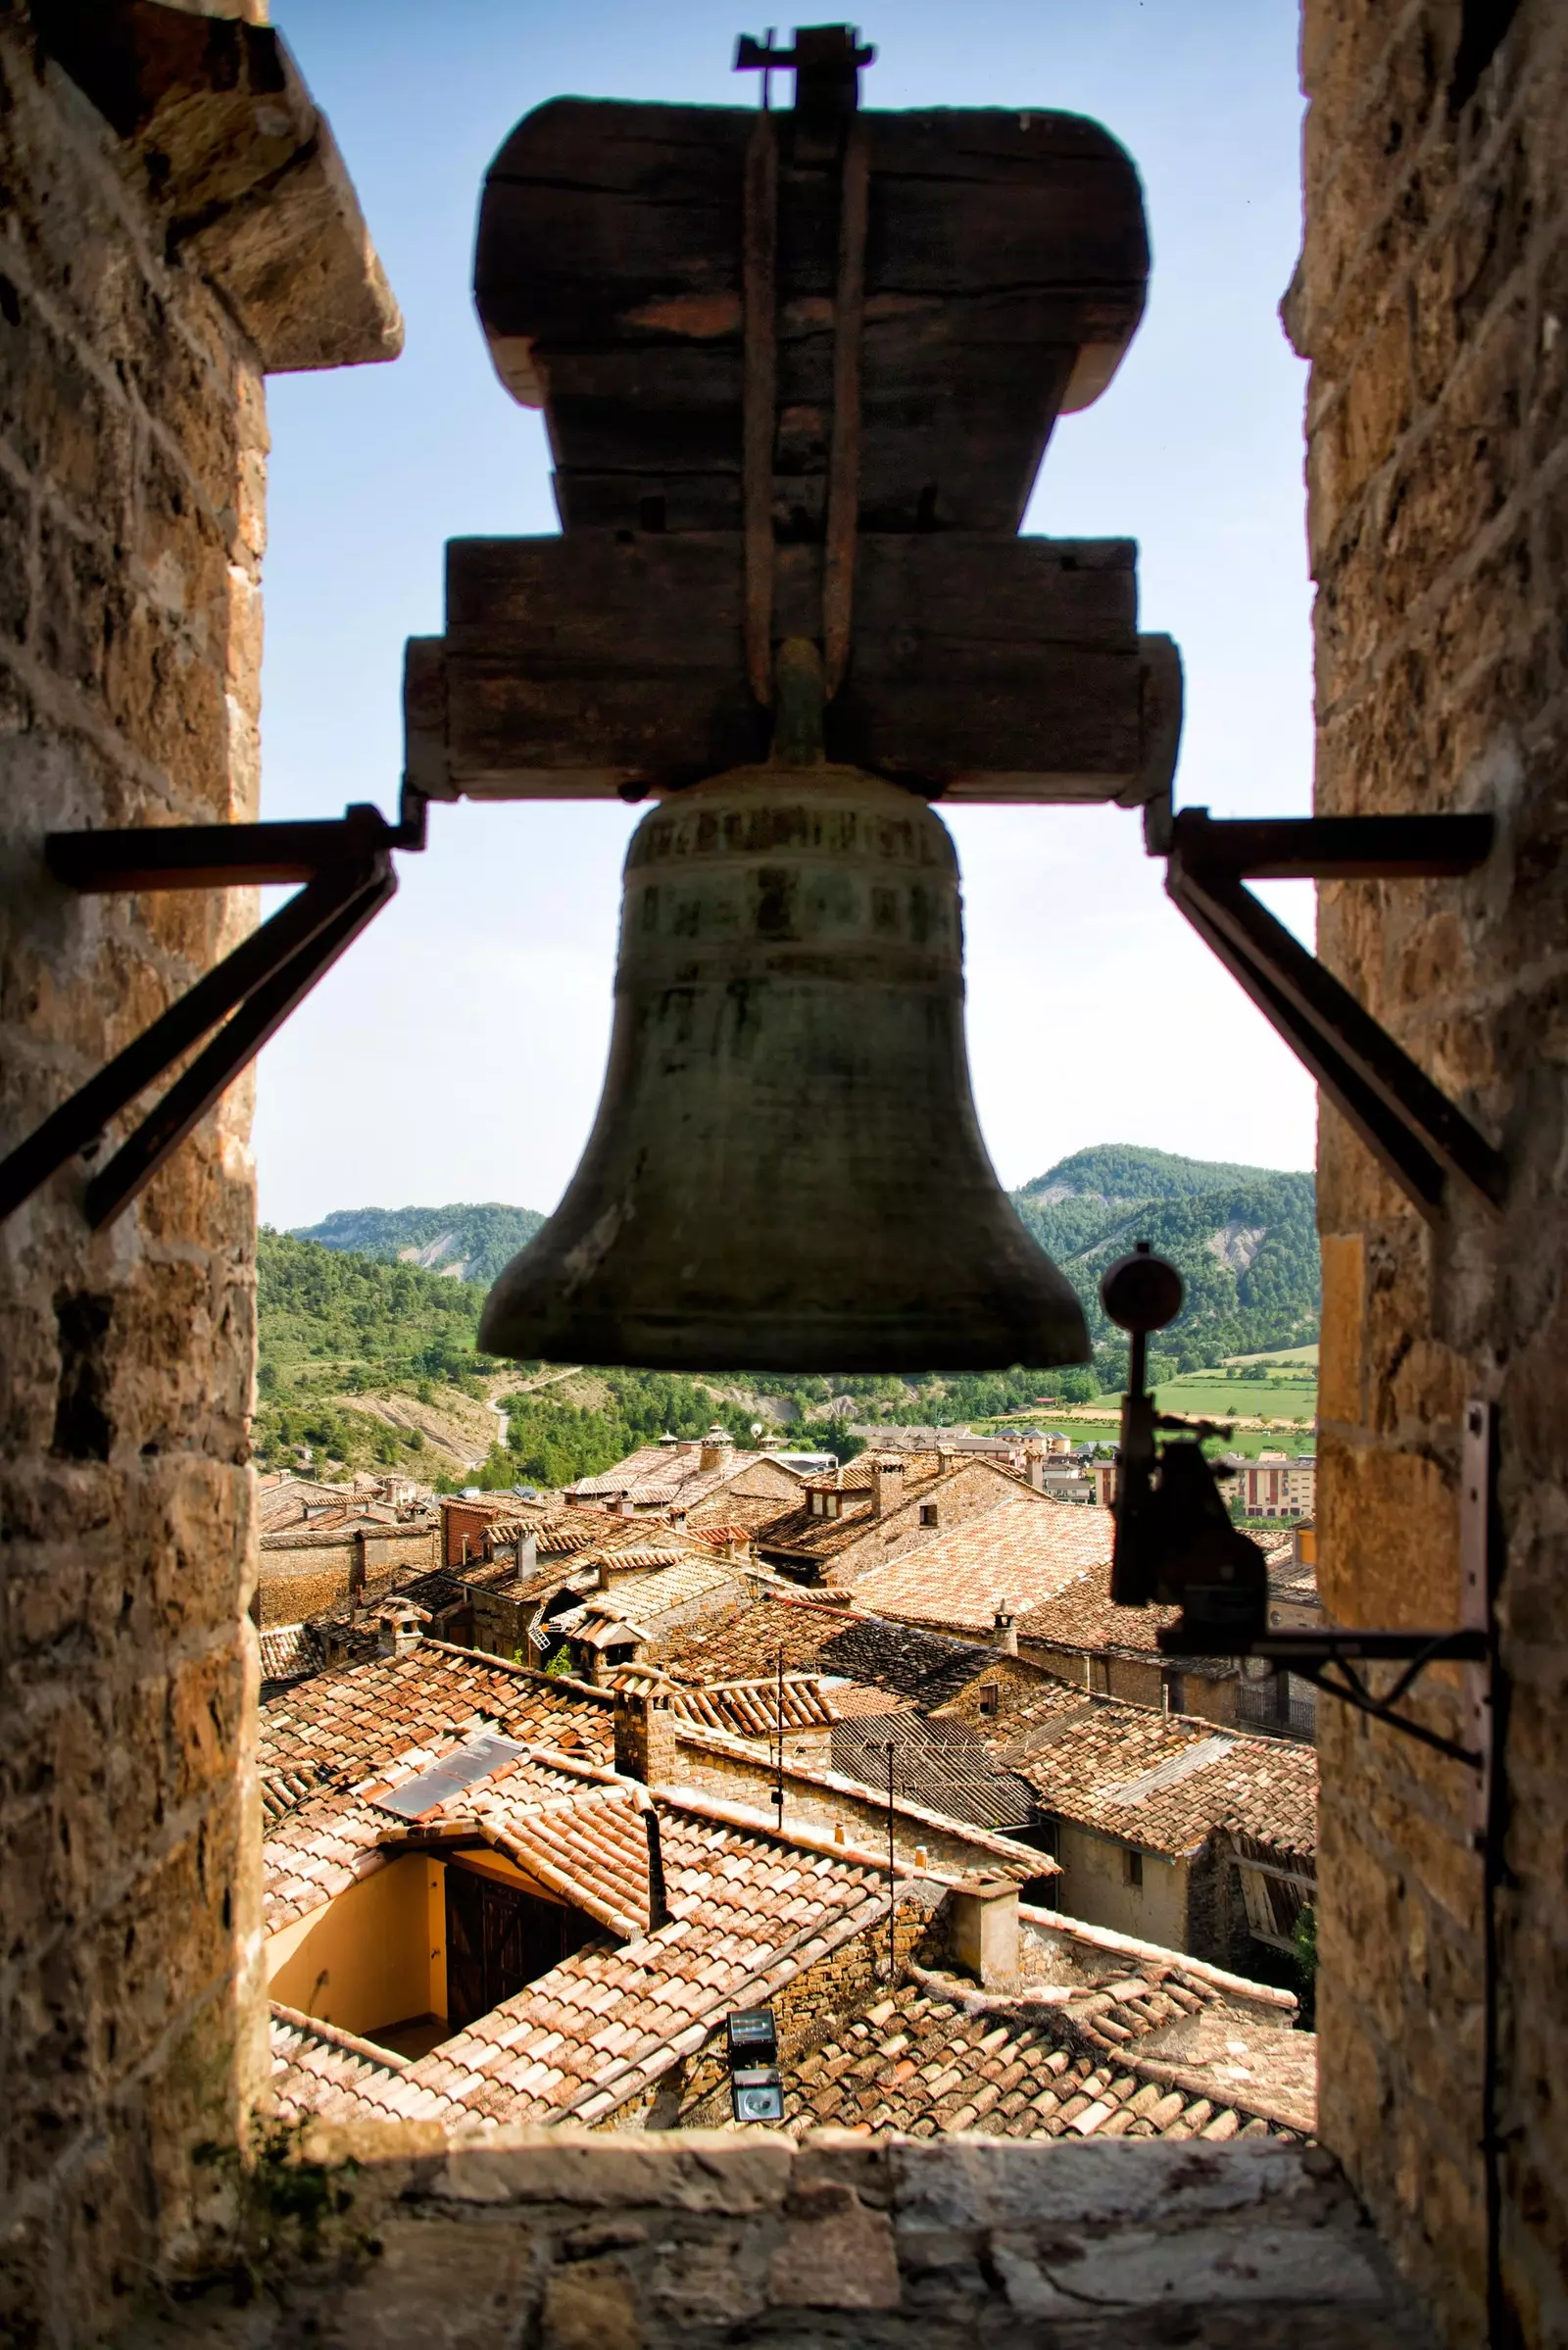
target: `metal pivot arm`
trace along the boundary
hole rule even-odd
[[[1172,900],[1305,1065],[1345,1117],[1430,1220],[1440,1213],[1447,1179],[1457,1175],[1494,1208],[1504,1197],[1507,1169],[1501,1155],[1330,972],[1243,886],[1244,877],[1343,879],[1463,874],[1483,862],[1493,842],[1493,820],[1487,815],[1332,818],[1215,822],[1200,808],[1176,815],[1168,833],[1166,888]]]
[[[1262,1553],[1229,1519],[1214,1467],[1201,1452],[1203,1439],[1230,1433],[1209,1423],[1184,1423],[1156,1411],[1146,1386],[1148,1334],[1173,1322],[1184,1301],[1184,1286],[1175,1268],[1141,1242],[1107,1270],[1100,1289],[1107,1318],[1129,1334],[1129,1368],[1118,1468],[1110,1598],[1120,1605],[1179,1605],[1180,1619],[1156,1633],[1157,1647],[1168,1656],[1260,1657],[1473,1770],[1488,1784],[1492,1736],[1491,1695],[1496,1685],[1496,1629],[1492,1597],[1496,1579],[1494,1491],[1494,1411],[1477,1399],[1466,1412],[1461,1510],[1466,1623],[1452,1630],[1269,1629],[1267,1573]],[[1460,1660],[1470,1667],[1466,1699],[1475,1745],[1450,1740],[1396,1708],[1427,1664]],[[1399,1662],[1406,1667],[1387,1692],[1376,1694],[1353,1667],[1369,1662]],[[1155,1432],[1180,1430],[1181,1440],[1155,1448]]]
[[[390,826],[372,807],[352,808],[340,822],[149,828],[49,836],[45,858],[58,881],[84,894],[301,881],[307,885],[56,1111],[0,1164],[0,1218],[9,1215],[70,1158],[92,1146],[108,1123],[216,1029],[217,1034],[87,1188],[84,1203],[89,1222],[98,1229],[120,1213],[396,890],[391,849],[423,847],[423,802],[416,800],[398,826]]]

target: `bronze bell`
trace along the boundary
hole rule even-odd
[[[858,1371],[1043,1367],[1089,1358],[1084,1313],[1067,1280],[1025,1232],[990,1165],[973,1107],[963,1031],[960,895],[954,844],[939,818],[911,793],[853,767],[790,761],[784,710],[771,759],[683,789],[645,816],[627,851],[612,1034],[604,1096],[583,1158],[557,1212],[493,1285],[477,1341],[492,1355],[657,1368]]]

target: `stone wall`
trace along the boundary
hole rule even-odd
[[[379,2350],[488,2350],[501,2342],[556,2350],[729,2350],[733,2344],[858,2345],[859,2350],[968,2350],[969,2345],[1071,2343],[1076,2350],[1179,2342],[1200,2350],[1310,2343],[1322,2350],[1429,2350],[1429,2340],[1322,2150],[1251,2140],[1214,2148],[1122,2140],[1032,2145],[962,2134],[922,2143],[814,2132],[800,2147],[764,2129],[605,2138],[580,2130],[502,2130],[480,2147],[447,2148],[435,2124],[312,2130],[308,2153],[356,2170],[307,2169],[300,2203],[325,2216],[314,2228],[269,2218],[271,2248],[253,2305],[236,2312],[231,2278],[209,2275],[208,2289],[164,2304],[125,2333],[122,2350],[243,2341],[249,2350],[291,2350],[302,2341],[377,2344]],[[236,2271],[254,2250],[259,2219],[240,2216],[227,2254]]]
[[[13,1148],[253,924],[252,898],[214,891],[76,899],[47,878],[42,846],[50,829],[253,818],[257,812],[266,367],[393,354],[397,323],[325,129],[271,33],[145,5],[94,12],[60,3],[45,56],[18,6],[0,34],[0,1002],[6,1022],[0,1151]],[[120,1221],[95,1236],[81,1213],[86,1167],[73,1161],[0,1230],[0,2335],[63,2348],[95,2340],[106,2312],[192,2225],[195,2143],[233,2136],[264,2049],[258,1994],[260,1817],[251,1752],[257,1663],[245,1610],[256,1566],[247,1434],[255,1363],[250,1087],[238,1085]],[[286,286],[260,287],[255,230],[267,219]],[[293,155],[298,168],[277,207],[260,185]],[[306,314],[321,288],[344,304],[323,329]],[[181,135],[166,154],[158,140],[172,105]]]
[[[1568,2267],[1568,1894],[1561,1858],[1568,1763],[1568,1310],[1565,1160],[1568,662],[1563,617],[1568,519],[1568,14],[1557,1],[1304,0],[1305,245],[1284,317],[1311,364],[1307,471],[1315,614],[1319,811],[1493,810],[1501,836],[1490,864],[1470,879],[1324,886],[1318,919],[1324,958],[1507,1154],[1511,1190],[1501,1216],[1458,1188],[1438,1224],[1425,1225],[1335,1113],[1322,1115],[1318,1176],[1324,1284],[1319,1586],[1330,1616],[1351,1624],[1453,1625],[1459,1614],[1458,1463],[1464,1398],[1488,1395],[1500,1410],[1507,1875],[1499,1902],[1500,2340],[1564,2340]],[[1322,2129],[1455,2343],[1483,2337],[1487,2275],[1483,2161],[1482,1864],[1471,1847],[1472,1783],[1464,1769],[1325,1701],[1320,1704]],[[1457,1675],[1426,1673],[1413,1704],[1435,1729],[1463,1730]]]
[[[760,1747],[754,1751],[743,1744],[691,1729],[680,1716],[669,1715],[674,1737],[674,1761],[668,1776],[671,1793],[685,1787],[774,1817],[775,1765]],[[784,1769],[785,1800],[783,1825],[832,1836],[841,1828],[847,1844],[882,1855],[887,1845],[887,1802],[839,1775],[817,1777],[799,1769],[787,1756]],[[917,1811],[903,1806],[895,1811],[895,1853],[900,1866],[992,1873],[1002,1864],[993,1837],[977,1830],[972,1840],[960,1828],[945,1829]],[[1015,1847],[1019,1868],[1042,1867],[1039,1855],[1021,1843]]]

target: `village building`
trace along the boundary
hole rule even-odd
[[[945,1450],[924,1452],[865,1451],[846,1466],[808,1478],[795,1506],[757,1525],[752,1536],[760,1562],[803,1585],[855,1588],[867,1571],[1018,1496],[1026,1499],[1033,1490],[1022,1476],[987,1453],[961,1455]]]
[[[1049,1826],[1043,1843],[1061,1866],[1054,1895],[1064,1913],[1249,1974],[1258,1971],[1260,1949],[1294,1955],[1296,1920],[1316,1894],[1317,1759],[1304,1745],[1219,1731],[1206,1722],[1086,1695],[1070,1713],[1056,1706],[1013,1716],[986,1740],[995,1758],[1029,1781]]]
[[[1114,1519],[1094,1508],[1073,1508],[1014,1485],[989,1509],[954,1525],[937,1527],[923,1540],[896,1549],[855,1575],[855,1601],[877,1613],[1012,1648],[1018,1616],[1091,1574],[1107,1572],[1114,1542]]]
[[[773,1451],[739,1448],[727,1429],[715,1422],[700,1442],[666,1436],[596,1475],[578,1479],[565,1493],[569,1501],[640,1513],[685,1512],[693,1526],[717,1522],[757,1526],[799,1497],[803,1481],[799,1473]]]
[[[436,1515],[370,1501],[340,1490],[335,1500],[301,1501],[286,1494],[287,1514],[281,1523],[264,1521],[259,1538],[259,1570],[251,1611],[260,1630],[299,1623],[321,1611],[376,1593],[432,1570],[438,1562],[440,1532]]]
[[[1015,1627],[1018,1653],[1034,1665],[1088,1693],[1112,1696],[1130,1704],[1200,1717],[1224,1725],[1238,1717],[1239,1669],[1235,1659],[1169,1655],[1158,1648],[1158,1634],[1176,1624],[1180,1611],[1176,1607],[1122,1607],[1110,1600],[1106,1568],[1085,1573],[1052,1596],[1018,1612]]]
[[[1293,1456],[1280,1451],[1264,1450],[1254,1457],[1235,1454],[1226,1455],[1227,1484],[1224,1491],[1232,1508],[1243,1517],[1312,1520],[1316,1505],[1316,1458],[1311,1452]]]

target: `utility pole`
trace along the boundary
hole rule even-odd
[[[778,1832],[782,1834],[785,1793],[784,1785],[784,1653],[781,1645],[776,1653],[776,1708],[777,1753],[774,1799]]]

